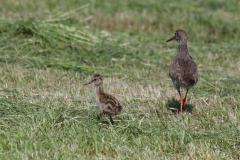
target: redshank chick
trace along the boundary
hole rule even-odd
[[[112,115],[116,115],[122,110],[122,106],[121,105],[115,97],[111,95],[104,92],[103,83],[103,79],[99,74],[95,74],[88,83],[84,84],[86,85],[90,84],[94,85],[94,90],[95,100],[98,106],[101,111],[99,118],[101,118],[104,114],[108,115],[112,124],[114,123],[113,118],[112,120]]]

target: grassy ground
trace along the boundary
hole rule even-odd
[[[76,1],[52,0],[33,1],[25,0],[19,1],[5,0],[0,2],[0,150],[0,159],[240,159],[240,100],[240,62],[240,48],[239,44],[240,26],[239,12],[240,3],[236,0],[225,1],[221,0],[198,1],[186,0],[180,3],[175,1],[139,0],[106,1],[88,0]],[[168,75],[168,67],[176,54],[177,42],[170,42],[166,44],[165,41],[173,36],[176,29],[184,29],[188,35],[190,53],[198,66],[200,78],[196,86],[190,90],[185,111],[183,115],[174,114],[169,108],[175,108],[180,105],[178,95]],[[94,101],[93,96],[92,86],[83,86],[94,73],[100,73],[104,78],[105,90],[115,96],[124,106],[122,113],[114,117],[115,125],[110,125],[107,117],[102,121],[97,121],[97,116],[100,112]]]

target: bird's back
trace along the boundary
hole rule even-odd
[[[102,93],[99,98],[100,103],[102,104],[103,110],[104,111],[114,115],[118,114],[122,109],[122,106],[121,105],[115,97],[111,95],[106,93]]]
[[[176,56],[172,62],[169,69],[169,74],[172,79],[177,81],[178,82],[180,86],[191,87],[195,85],[197,83],[198,79],[198,72],[197,67],[191,56],[188,54],[187,56],[183,57]]]

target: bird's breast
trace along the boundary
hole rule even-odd
[[[97,105],[101,111],[103,111],[103,107],[101,102],[100,101],[100,95],[99,97],[96,93],[95,96],[95,100]]]

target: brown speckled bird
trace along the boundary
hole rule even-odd
[[[187,45],[187,36],[185,31],[183,30],[178,30],[175,32],[175,36],[165,42],[168,42],[175,39],[178,41],[178,51],[176,56],[172,62],[169,69],[169,74],[171,78],[174,85],[178,92],[180,97],[181,106],[180,110],[182,114],[183,107],[185,103],[187,95],[189,88],[195,86],[198,80],[198,72],[197,67],[195,63],[189,53]],[[188,88],[187,89],[186,94],[184,99],[183,100],[180,91],[180,87]]]
[[[92,84],[95,86],[94,89],[95,100],[98,106],[101,111],[99,118],[106,114],[108,115],[112,124],[115,122],[112,119],[111,115],[116,115],[122,110],[122,106],[121,105],[115,97],[111,95],[104,92],[103,83],[103,79],[99,74],[95,74],[88,83],[87,83],[84,85]]]

